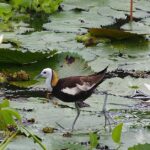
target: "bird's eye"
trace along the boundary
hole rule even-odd
[[[43,74],[46,74],[46,71],[44,71]]]

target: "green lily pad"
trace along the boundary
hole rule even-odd
[[[106,6],[108,3],[106,0],[100,0],[102,1],[94,0],[96,1],[84,0],[80,1],[82,0],[75,0],[77,1],[71,0],[65,0],[63,1],[64,9],[65,10],[71,10],[77,8],[83,9],[84,10],[88,10],[89,9],[97,6],[100,7]]]
[[[48,52],[47,53],[35,52],[33,53],[29,51],[23,52],[22,52],[19,50],[14,50],[4,49],[0,49],[0,54],[1,52],[0,59],[0,63],[15,64],[27,64],[35,62],[41,60],[50,56],[56,53],[56,51]]]
[[[149,35],[150,33],[149,26],[142,24],[144,23],[136,22],[131,22],[133,23],[128,23],[122,26],[121,28],[128,31],[133,33],[142,34]]]
[[[12,16],[12,14],[11,9],[12,9],[11,5],[4,3],[0,3],[0,18],[6,21]]]
[[[148,18],[142,19],[141,22],[142,22],[146,25],[150,26],[150,17]]]
[[[49,23],[44,24],[43,27],[44,29],[57,32],[66,32],[77,33],[84,32],[87,30],[84,28],[95,27],[99,27],[103,25],[109,25],[114,23],[114,20],[112,18],[104,16],[101,16],[94,12],[88,12],[76,13],[71,11],[69,12],[64,12],[56,14],[51,17],[51,22]],[[96,21],[95,18],[98,18]]]
[[[150,144],[146,143],[144,144],[139,144],[132,147],[128,148],[128,150],[143,150],[141,149],[145,150],[149,150],[150,148]]]
[[[29,76],[30,80],[28,81],[13,81],[9,83],[17,86],[26,87],[35,83],[34,77],[40,73],[44,68],[50,67],[57,71],[60,77],[64,77],[74,75],[82,75],[87,74],[92,72],[91,70],[83,59],[76,54],[66,53],[57,54],[53,56],[47,54],[35,53],[29,53],[31,52],[24,53],[18,52],[18,58],[14,59],[15,57],[10,58],[14,55],[10,55],[9,56],[9,61],[8,62],[5,56],[5,58],[2,62],[4,63],[2,64],[1,65],[1,71],[4,72],[13,73],[21,70],[26,71]],[[36,62],[30,63],[31,61],[36,60]],[[15,51],[14,54],[15,56],[17,56]],[[21,56],[25,57],[24,58],[24,60],[23,60]],[[26,63],[26,64],[23,63],[27,62]],[[13,54],[13,53],[9,53],[12,54]]]
[[[98,10],[99,15],[104,16],[111,17],[111,16],[115,19],[126,19],[126,16],[124,11],[119,11],[115,10],[110,7],[106,6],[108,7],[103,7]]]

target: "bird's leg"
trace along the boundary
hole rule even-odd
[[[77,111],[77,114],[73,122],[71,132],[73,132],[75,124],[80,114],[80,106],[77,101],[76,103],[75,101],[75,107]],[[64,127],[57,122],[56,123],[60,128],[65,129]]]
[[[78,103],[79,102],[75,102],[75,106],[77,111],[77,114],[73,122],[72,127],[72,132],[73,132],[75,124],[80,114],[80,109]]]
[[[108,94],[106,92],[104,102],[102,110],[102,112],[106,112],[106,103],[107,105]]]
[[[110,130],[111,130],[111,126],[110,119],[115,123],[116,123],[113,119],[109,113],[108,111],[107,113],[106,107],[108,96],[108,95],[106,92],[104,102],[102,110],[103,115],[104,113],[105,121],[105,126],[103,127],[106,127],[108,121],[109,128],[110,126]]]
[[[52,94],[48,91],[47,90],[46,97],[48,99],[50,99],[51,95]]]
[[[107,124],[107,120],[110,127],[110,122],[108,117],[107,114],[106,107],[108,96],[107,92],[105,95],[105,97],[103,106],[102,111],[103,115],[104,113],[105,121],[105,126],[104,126],[105,128]]]

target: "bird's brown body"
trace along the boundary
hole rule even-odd
[[[77,115],[72,125],[72,132],[74,128],[74,126],[80,114],[80,107],[88,106],[88,104],[85,104],[83,101],[90,97],[93,92],[98,85],[104,80],[104,77],[108,67],[105,68],[105,69],[97,73],[91,75],[85,76],[74,76],[58,79],[58,77],[55,71],[54,71],[50,68],[43,69],[43,70],[40,75],[46,78],[46,84],[50,92],[51,90],[52,92],[52,94],[57,98],[65,102],[74,102],[77,110]]]
[[[53,88],[52,94],[59,99],[65,102],[72,102],[83,101],[87,99],[93,92],[96,87],[103,81],[105,74],[107,70],[107,66],[105,69],[98,73],[93,74],[88,76],[75,76],[64,78],[59,79],[57,83]],[[69,89],[78,88],[76,93],[75,93],[63,92],[63,89],[66,89],[67,87],[69,92],[69,90]],[[83,88],[85,89],[82,89]]]

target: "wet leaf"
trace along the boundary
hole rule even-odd
[[[123,123],[118,124],[113,130],[112,133],[112,138],[114,142],[120,144],[121,143],[121,139],[122,131]]]
[[[122,29],[127,31],[134,34],[133,35],[135,34],[142,35],[149,35],[150,33],[149,26],[146,25],[140,22],[131,22],[133,23],[128,23],[123,25],[121,28]]]
[[[1,52],[0,58],[0,62],[2,63],[21,64],[27,64],[35,62],[51,56],[51,55],[55,54],[56,51],[49,52],[45,53],[37,52],[32,53],[34,52],[30,52],[28,51],[24,52],[17,50],[1,49],[0,50],[0,54]]]
[[[90,139],[90,145],[91,149],[96,148],[96,146],[97,146],[99,142],[98,141],[98,137],[97,133],[89,133]]]
[[[11,5],[4,3],[0,3],[0,18],[6,21],[10,18],[12,14],[11,9],[12,9]]]
[[[21,117],[19,113],[15,110],[11,108],[4,108],[3,110],[7,113],[11,115],[17,119],[17,120],[21,120]]]
[[[14,128],[17,124],[15,119],[16,119],[20,121],[21,121],[21,117],[20,115],[15,109],[11,108],[10,109],[9,102],[7,99],[4,99],[2,103],[0,105],[0,130],[6,130],[4,131],[8,130],[10,126],[14,126]]]
[[[132,146],[134,147],[129,147],[128,150],[149,150],[150,148],[150,144],[146,143],[144,144],[140,144]]]
[[[52,21],[43,25],[43,28],[47,30],[56,32],[61,33],[84,33],[88,30],[85,28],[95,28],[93,27],[97,28],[101,26],[113,24],[115,22],[114,19],[111,18],[106,16],[101,16],[99,15],[95,12],[89,11],[91,12],[85,12],[85,11],[81,13],[77,13],[73,12],[74,11],[68,12],[64,11],[64,12],[57,14],[53,15],[51,18]],[[95,18],[98,18],[96,21]]]
[[[10,106],[9,101],[10,100],[5,99],[1,102],[3,103],[0,103],[0,109],[5,107],[9,107]]]
[[[105,29],[101,28],[103,29],[99,28],[92,28],[87,31],[92,35],[92,36],[104,38],[108,38],[117,40],[121,40],[125,39],[134,38],[141,37],[142,39],[143,35],[139,35],[134,33],[131,33],[126,31],[114,29]]]
[[[118,1],[110,0],[64,0],[62,4],[63,11],[56,12],[55,14],[50,15],[48,19],[41,21],[38,15],[31,17],[27,14],[30,21],[26,24],[11,22],[12,26],[8,27],[0,25],[0,29],[5,38],[3,42],[0,46],[3,49],[8,49],[14,51],[14,55],[8,58],[7,53],[0,55],[0,70],[14,72],[22,70],[26,71],[31,77],[31,81],[22,81],[10,83],[19,86],[27,86],[31,85],[37,88],[43,88],[44,82],[42,79],[37,83],[33,79],[44,67],[50,67],[58,72],[60,78],[73,75],[85,75],[90,74],[93,70],[96,72],[101,70],[110,63],[109,71],[113,71],[117,68],[130,71],[134,70],[139,71],[147,70],[146,74],[141,72],[129,77],[125,76],[120,78],[120,76],[115,77],[116,73],[111,79],[106,79],[97,89],[100,94],[94,94],[85,101],[92,107],[83,108],[73,136],[69,138],[64,138],[60,129],[52,135],[41,132],[42,128],[49,125],[58,128],[55,122],[58,122],[67,129],[71,129],[71,124],[76,114],[73,103],[65,103],[58,100],[58,106],[54,106],[51,100],[57,100],[53,97],[43,103],[43,99],[38,98],[46,95],[45,89],[42,91],[34,91],[22,88],[18,90],[13,86],[9,86],[10,90],[6,90],[6,96],[14,96],[17,92],[18,99],[11,98],[11,106],[20,111],[22,116],[28,119],[35,118],[36,122],[30,126],[43,140],[48,149],[74,149],[79,150],[89,148],[89,132],[93,132],[98,129],[101,133],[100,146],[101,149],[115,149],[110,133],[107,133],[103,130],[104,120],[103,116],[99,115],[99,111],[102,109],[104,97],[101,93],[107,90],[109,94],[107,108],[110,112],[113,118],[120,122],[124,122],[124,127],[126,132],[123,132],[123,143],[120,149],[126,149],[130,146],[137,143],[149,142],[149,130],[143,127],[149,126],[149,104],[142,103],[137,99],[135,100],[128,97],[135,91],[129,87],[138,85],[140,91],[146,90],[143,83],[150,83],[147,77],[150,66],[149,51],[149,44],[148,40],[131,38],[122,40],[107,38],[108,42],[104,40],[100,37],[93,47],[86,47],[81,43],[77,43],[75,39],[77,33],[81,35],[85,34],[88,28],[102,28],[105,26],[112,28],[121,27],[126,29],[130,32],[148,34],[149,16],[149,4],[147,0],[134,0],[133,19],[138,24],[132,23],[132,28],[125,28],[128,23],[129,7],[130,1],[122,0]],[[18,137],[8,145],[8,149],[27,149],[26,145],[32,149],[40,149],[39,146],[23,136]],[[90,45],[94,40],[90,38],[90,40],[83,37],[80,42],[87,41],[85,45]],[[58,54],[55,56],[48,53],[53,50],[57,49]],[[26,55],[26,51],[31,52],[31,56]],[[39,56],[34,56],[34,52],[39,52]],[[16,48],[23,53],[18,55]],[[81,146],[81,142],[86,143],[84,146]],[[37,29],[33,24],[41,27]],[[70,52],[65,54],[61,52]],[[102,146],[107,144],[108,147]],[[22,16],[20,14],[15,17]],[[43,53],[48,54],[43,56]],[[15,52],[17,55],[15,58]],[[0,93],[3,93],[3,89]],[[66,106],[62,108],[60,106]]]
[[[108,43],[111,41],[109,39],[105,38],[100,38],[93,36],[91,36],[88,32],[87,34],[81,35],[77,35],[76,38],[77,42],[81,42],[85,44],[84,45],[87,47],[90,46],[94,46],[98,44],[99,43]]]
[[[18,52],[18,57],[15,52],[13,53],[12,54],[10,50],[11,55],[11,59],[9,59],[9,64],[8,61],[6,65],[5,63],[0,64],[2,72],[5,73],[6,71],[6,78],[7,76],[7,71],[9,76],[10,73],[10,79],[8,75],[8,78],[11,84],[21,87],[27,87],[36,83],[38,81],[34,80],[35,76],[39,74],[44,68],[50,67],[58,72],[59,77],[65,77],[73,75],[81,75],[88,74],[93,71],[91,71],[91,70],[86,63],[83,58],[76,54],[68,53],[64,53],[56,54],[53,56],[46,54],[37,53],[33,53],[27,52],[29,53],[24,53]],[[39,61],[32,63],[20,65],[20,63],[33,61],[34,59]],[[22,60],[21,56],[25,57],[24,58],[24,60]],[[16,55],[16,59],[12,56],[15,55]],[[4,62],[8,60],[4,59]],[[7,56],[8,55],[5,55],[5,59]],[[15,63],[17,64],[12,64]],[[22,70],[24,71],[19,71]],[[43,82],[42,83],[44,86]]]
[[[45,133],[54,133],[54,128],[49,127],[45,127],[41,130]]]

